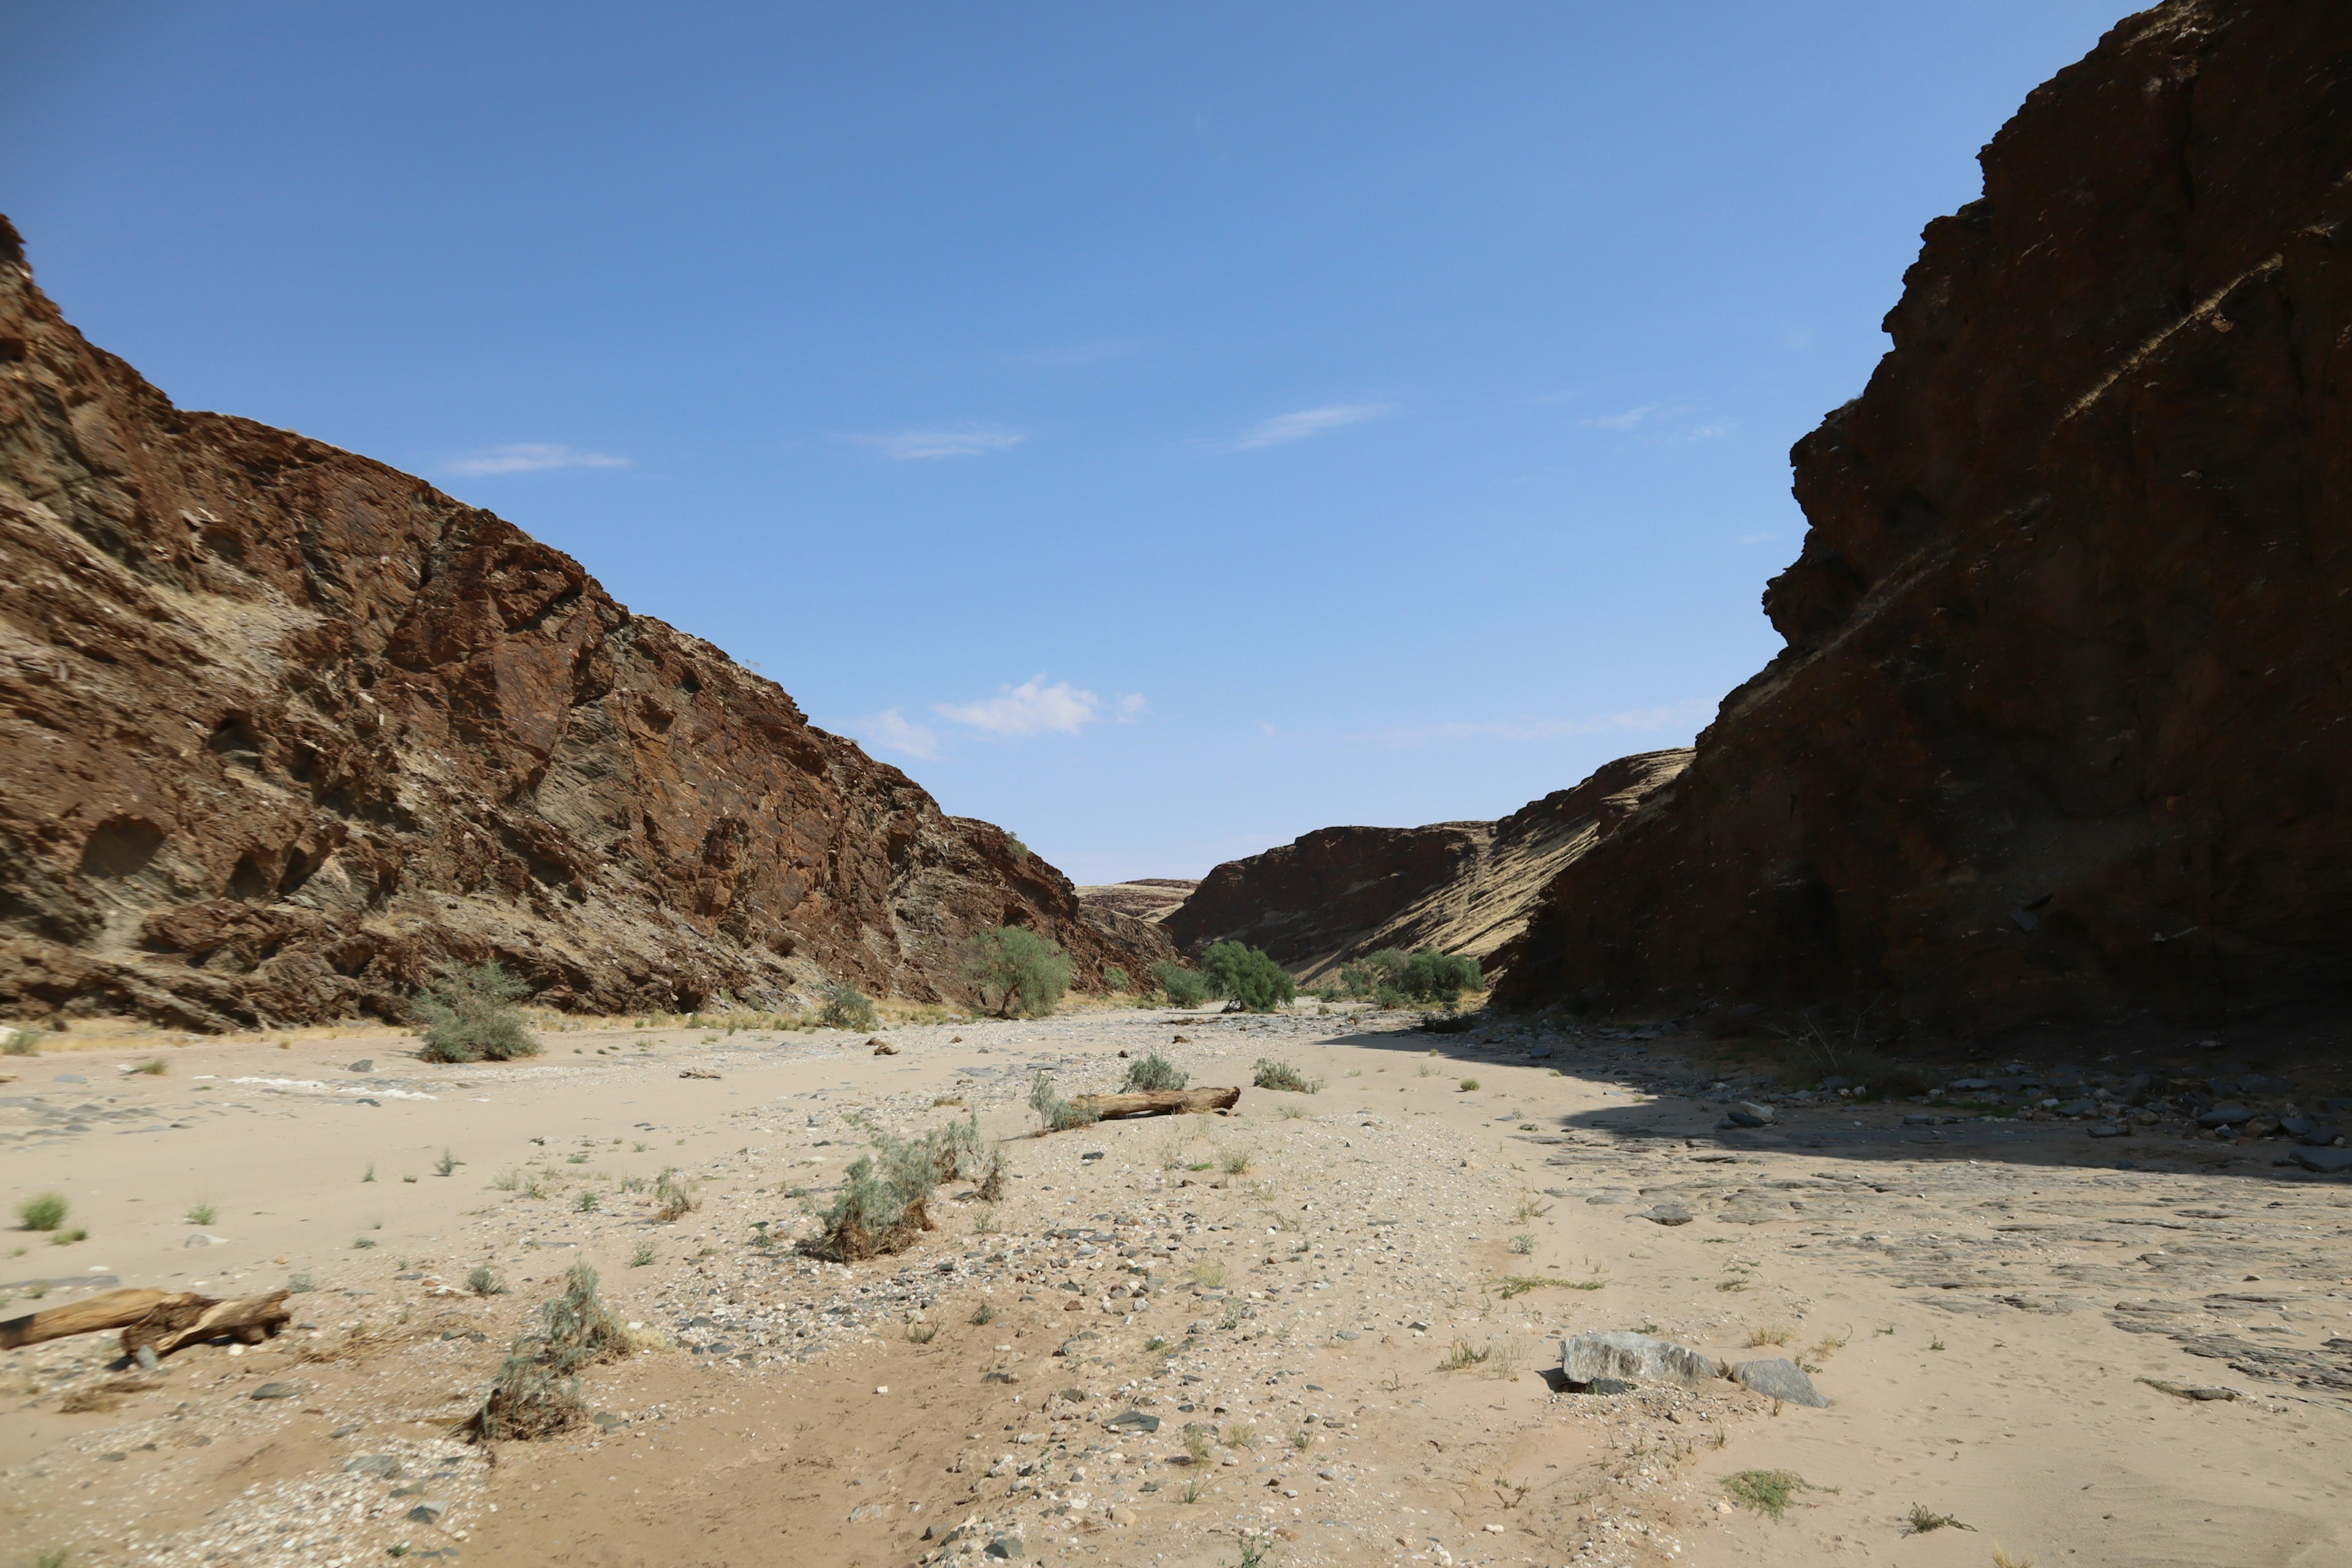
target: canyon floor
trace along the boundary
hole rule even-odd
[[[2345,1182],[2272,1163],[2271,1152],[2153,1134],[2094,1142],[2074,1122],[1902,1124],[1906,1106],[1790,1109],[1771,1128],[1720,1131],[1702,1041],[1608,1039],[1525,1028],[1432,1037],[1393,1015],[1233,1017],[1147,1010],[887,1028],[887,1056],[861,1035],[588,1028],[546,1035],[547,1055],[508,1066],[427,1067],[394,1030],[239,1042],[66,1037],[46,1055],[0,1063],[0,1184],[10,1205],[43,1188],[68,1194],[82,1241],[5,1233],[11,1314],[117,1282],[245,1295],[303,1279],[293,1327],[264,1346],[190,1348],[143,1373],[98,1334],[0,1353],[0,1560],[14,1563],[354,1564],[409,1556],[488,1564],[1330,1563],[1958,1563],[2293,1564],[2341,1561],[2352,1527],[2352,1220]],[[961,1112],[1005,1142],[1013,1179],[997,1205],[950,1187],[913,1251],[843,1268],[794,1249],[871,1125],[910,1133]],[[508,1349],[579,1260],[649,1347],[587,1374],[592,1422],[539,1443],[469,1444],[458,1435]],[[1562,1334],[1640,1328],[1724,1358],[1799,1357],[1830,1405],[1776,1405],[1727,1381],[1610,1395],[1570,1393],[1556,1375]],[[1123,1121],[1035,1139],[1025,1097],[1040,1068],[1069,1092],[1116,1088],[1129,1055],[1159,1047],[1202,1083],[1244,1086],[1234,1114]],[[662,1223],[644,1189],[673,1165],[698,1184],[699,1209]],[[1735,1499],[1743,1471],[1795,1475],[1780,1518]],[[1313,1094],[1247,1088],[1268,1056],[1322,1080]],[[507,1294],[467,1290],[477,1266],[501,1275]]]

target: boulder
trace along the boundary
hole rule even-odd
[[[1722,1369],[1713,1358],[1687,1347],[1628,1330],[1581,1333],[1563,1342],[1561,1369],[1567,1382],[1583,1386],[1609,1377],[1637,1383],[1671,1383],[1697,1387],[1722,1375]]]
[[[2297,1163],[2306,1169],[2324,1173],[2341,1173],[2352,1171],[2352,1148],[2325,1147],[2297,1147],[2290,1157]]]
[[[1787,1358],[1773,1358],[1741,1362],[1731,1367],[1730,1377],[1752,1391],[1776,1400],[1815,1407],[1827,1407],[1829,1402],[1821,1395],[1805,1372]]]

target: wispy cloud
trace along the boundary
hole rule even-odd
[[[1066,680],[1047,685],[1042,673],[1017,686],[1002,686],[997,696],[969,704],[935,703],[934,711],[948,720],[993,738],[1015,738],[1048,733],[1074,734],[1098,716],[1102,700],[1092,691],[1076,689]]]
[[[445,466],[449,473],[471,477],[512,474],[565,468],[616,468],[629,467],[628,458],[579,451],[558,444],[525,443],[493,447],[453,460]]]
[[[1745,534],[1740,536],[1739,542],[1744,545],[1760,544],[1772,542],[1780,536],[1776,532],[1762,531]]]
[[[1123,723],[1134,722],[1147,710],[1149,705],[1146,698],[1139,694],[1126,694],[1118,699],[1114,708],[1114,715],[1116,721]]]
[[[1250,450],[1287,444],[1391,415],[1395,409],[1390,405],[1339,405],[1301,410],[1266,419],[1253,427],[1231,444],[1234,450]]]
[[[1689,405],[1650,403],[1617,414],[1595,417],[1583,422],[1589,426],[1621,433],[1641,432],[1654,441],[1693,441],[1720,438],[1736,427],[1733,420],[1717,419],[1696,425],[1676,425],[1676,421],[1695,412]]]
[[[1454,741],[1482,739],[1515,741],[1547,740],[1616,731],[1642,731],[1683,727],[1706,716],[1713,704],[1696,699],[1663,707],[1622,712],[1591,719],[1480,722],[1454,721],[1377,731],[1357,738],[1395,747],[1412,747]]]
[[[1038,350],[1013,356],[1012,363],[1017,367],[1031,369],[1074,369],[1126,357],[1140,352],[1141,345],[1131,341],[1105,339]]]
[[[1638,406],[1615,415],[1592,418],[1585,423],[1599,428],[1619,431],[1629,431],[1645,425],[1678,416],[1687,410],[1684,405],[1671,405],[1654,403]]]
[[[852,436],[848,439],[895,460],[925,460],[977,456],[1007,450],[1023,443],[1027,438],[1024,432],[992,426],[964,425],[935,429]]]
[[[872,746],[919,758],[929,759],[939,756],[939,736],[931,730],[908,721],[898,708],[893,708],[855,721],[853,733]]]

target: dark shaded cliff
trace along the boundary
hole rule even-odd
[[[2140,1014],[2209,1019],[2295,1005],[2340,1005],[2352,968],[2352,7],[2220,0],[2167,5],[2118,24],[2091,55],[2035,91],[1982,153],[1984,198],[1931,225],[1885,328],[1895,342],[1863,393],[1795,447],[1795,491],[1811,523],[1801,557],[1764,595],[1788,648],[1724,703],[1678,786],[1558,879],[1509,962],[1506,1000],[1677,1009],[1719,999],[1864,1010],[1912,1027],[1967,1029]]]
[[[701,1006],[722,995],[773,1006],[828,975],[920,1000],[959,994],[960,944],[975,928],[1023,922],[1063,942],[1090,985],[1106,961],[1144,966],[1167,947],[1143,921],[1085,916],[1070,881],[989,824],[948,816],[908,776],[808,723],[786,693],[698,639],[619,606],[570,558],[387,466],[243,419],[179,410],[122,362],[89,345],[35,287],[16,231],[0,218],[0,1016],[122,1012],[197,1029],[404,1012],[402,997],[442,959],[502,957],[556,1006],[614,1012]]]
[[[1522,929],[1538,896],[1560,870],[1610,833],[1648,795],[1675,778],[1689,761],[1688,750],[1668,750],[1614,760],[1573,789],[1557,791],[1497,821],[1445,823],[1413,828],[1345,826],[1316,830],[1286,846],[1216,867],[1181,906],[1160,920],[1176,943],[1194,952],[1217,940],[1238,940],[1258,947],[1305,980],[1318,980],[1349,959],[1389,946],[1409,951],[1425,947],[1486,960]]]

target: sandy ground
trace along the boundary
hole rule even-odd
[[[1373,1019],[1087,1012],[1037,1022],[896,1026],[881,1057],[860,1036],[619,1030],[548,1035],[549,1055],[502,1068],[428,1068],[394,1032],[162,1048],[134,1041],[0,1063],[0,1196],[63,1192],[86,1240],[5,1233],[12,1313],[121,1281],[244,1295],[304,1279],[295,1328],[268,1346],[191,1348],[143,1374],[100,1335],[0,1353],[0,1563],[350,1564],[409,1555],[497,1564],[1042,1563],[1961,1563],[2200,1564],[2338,1563],[2352,1530],[2352,1219],[2344,1182],[2273,1164],[2269,1152],[2154,1135],[2093,1142],[2079,1123],[1900,1125],[1906,1106],[1788,1110],[1771,1129],[1724,1131],[1698,1043],[1513,1033],[1433,1037]],[[951,1189],[938,1230],[904,1256],[839,1268],[792,1247],[872,1124],[909,1133],[972,1107],[992,1136],[1025,1133],[1030,1074],[1045,1068],[1070,1091],[1115,1087],[1128,1053],[1157,1047],[1206,1084],[1246,1083],[1258,1057],[1286,1058],[1324,1083],[1313,1095],[1245,1089],[1235,1115],[1137,1121],[1005,1144],[1015,1177],[994,1206]],[[455,1431],[572,1263],[593,1263],[619,1312],[663,1343],[588,1375],[594,1422],[539,1444],[468,1445]],[[1830,1406],[1777,1405],[1728,1382],[1612,1395],[1569,1393],[1554,1373],[1563,1333],[1642,1328],[1725,1358],[1801,1357]],[[1762,1469],[1803,1478],[1779,1520],[1731,1500],[1730,1477]],[[699,1210],[662,1224],[641,1189],[672,1165],[698,1184]],[[463,1289],[477,1266],[510,1287],[486,1298]],[[1913,1533],[1914,1505],[1962,1523]],[[2198,1401],[2155,1385],[2234,1392]]]

